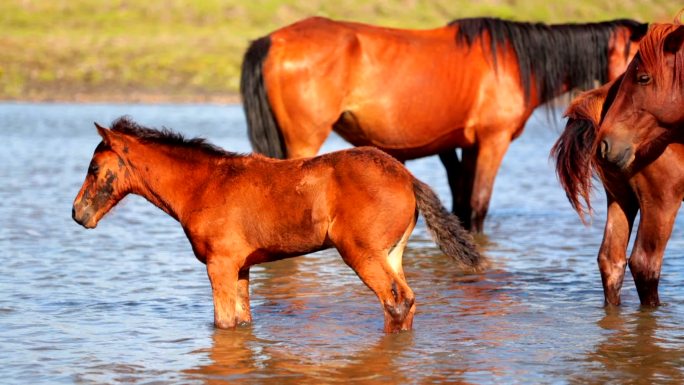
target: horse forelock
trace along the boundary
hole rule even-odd
[[[489,38],[489,49],[495,67],[497,52],[511,46],[516,55],[520,73],[520,80],[528,101],[534,86],[540,101],[545,102],[557,96],[564,85],[569,89],[578,88],[588,89],[593,85],[594,81],[598,81],[602,84],[608,80],[608,58],[611,39],[620,28],[626,28],[632,31],[637,31],[645,25],[629,18],[603,22],[580,24],[563,24],[549,25],[541,23],[517,22],[493,18],[470,18],[451,21],[449,25],[457,27],[456,38],[457,44],[471,45],[486,33]],[[485,45],[485,39],[481,39],[481,43]]]
[[[223,157],[227,156],[232,157],[238,154],[229,152],[208,142],[203,138],[196,138],[186,139],[183,135],[165,127],[161,129],[156,129],[143,126],[135,122],[129,116],[122,116],[114,121],[111,126],[111,130],[135,138],[141,142],[155,144],[171,146],[183,148],[200,150],[209,155],[219,156]]]
[[[678,15],[674,23],[653,24],[644,38],[640,42],[638,55],[645,68],[652,69],[664,68],[664,59],[665,61],[664,47],[666,36],[673,32],[682,25]],[[679,73],[679,81],[684,83],[684,68],[680,68],[684,66],[684,50],[681,50],[676,54],[682,59],[674,61],[679,68],[675,68],[675,71]],[[666,74],[665,71],[655,71],[650,74],[656,79],[656,84],[665,84],[669,80],[665,78]]]

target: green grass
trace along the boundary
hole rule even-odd
[[[221,100],[234,96],[238,88],[240,62],[248,42],[277,28],[311,15],[316,15],[403,28],[429,28],[442,25],[455,18],[474,16],[495,16],[524,21],[567,22],[595,21],[626,17],[646,21],[671,21],[680,6],[669,0],[659,0],[607,2],[583,0],[568,2],[493,0],[477,2],[454,0],[379,0],[371,2],[363,0],[310,1],[276,0],[227,1],[209,0],[151,0],[145,1],[123,0],[112,1],[84,0],[5,0],[0,3],[0,100],[81,100],[132,101],[138,99],[186,101]]]

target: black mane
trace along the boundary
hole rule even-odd
[[[223,157],[227,156],[231,157],[239,155],[225,150],[208,142],[203,138],[197,138],[187,139],[181,134],[164,127],[160,130],[146,127],[140,125],[127,116],[122,116],[111,123],[111,130],[117,132],[134,137],[143,142],[150,143],[154,143],[178,147],[199,149],[210,155]]]
[[[531,86],[531,77],[535,75],[535,86],[541,101],[545,102],[555,97],[563,84],[567,82],[570,89],[578,88],[585,89],[592,88],[595,80],[602,84],[608,81],[608,53],[611,35],[619,27],[629,28],[632,32],[631,40],[636,41],[646,33],[648,25],[629,19],[622,19],[595,23],[577,24],[563,24],[547,25],[543,23],[516,22],[494,18],[467,18],[452,21],[449,25],[458,27],[456,38],[457,43],[469,46],[485,32],[491,36],[489,49],[495,66],[497,49],[506,49],[506,43],[510,43],[516,54],[520,71],[520,79],[525,92],[525,96],[529,101]],[[628,54],[628,46],[624,54]]]

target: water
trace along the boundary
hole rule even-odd
[[[201,135],[230,150],[249,151],[242,111],[238,106],[72,105],[0,104],[0,257],[0,382],[21,384],[118,383],[153,384],[367,383],[372,384],[450,383],[650,384],[684,382],[684,293],[680,286],[684,275],[682,223],[678,221],[666,253],[660,291],[664,305],[655,310],[640,309],[631,278],[626,278],[621,309],[605,310],[595,258],[601,238],[605,212],[600,193],[595,194],[597,213],[590,228],[582,226],[557,183],[547,154],[559,131],[544,125],[543,114],[531,121],[522,137],[511,146],[498,177],[486,227],[492,269],[481,275],[460,275],[430,240],[421,221],[404,256],[406,276],[418,299],[413,332],[384,336],[382,314],[376,299],[333,250],[252,268],[251,281],[253,325],[233,331],[214,330],[210,287],[204,266],[196,260],[177,222],[139,197],[128,197],[93,230],[85,230],[70,219],[71,203],[81,184],[93,150],[99,139],[91,122],[107,123],[126,113],[145,125],[172,127],[190,136]],[[409,168],[448,201],[449,193],[440,162],[434,157],[407,163]],[[347,147],[335,136],[326,143],[325,151]]]

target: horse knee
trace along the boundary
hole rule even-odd
[[[630,258],[629,263],[630,270],[635,279],[644,280],[644,281],[659,280],[660,272],[660,263],[654,258],[650,258],[641,254],[635,254]]]
[[[637,290],[641,304],[645,306],[657,306],[661,303],[659,301],[658,288],[660,272],[660,261],[656,259],[650,258],[640,254],[636,254],[630,258],[629,265]]]

